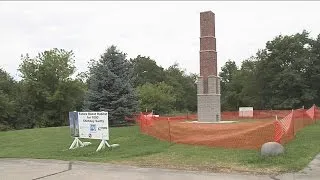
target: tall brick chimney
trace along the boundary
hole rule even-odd
[[[210,75],[217,75],[217,55],[216,48],[215,27],[215,15],[213,12],[209,11],[208,12],[204,12],[200,13],[200,76],[207,77]]]
[[[198,88],[197,92],[198,104],[198,121],[208,122],[219,121],[221,116],[220,113],[220,79],[217,75],[217,53],[216,48],[215,25],[215,14],[211,11],[200,12],[200,76],[198,79]]]

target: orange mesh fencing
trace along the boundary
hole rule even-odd
[[[273,128],[272,121],[258,121],[254,122],[244,122],[240,123],[220,124],[191,123],[185,122],[171,122],[170,125],[171,133],[170,140],[171,142],[187,144],[200,145],[220,147],[233,148],[253,149],[258,148],[266,141],[272,140],[272,136],[273,134],[272,130]]]
[[[292,116],[290,120],[290,122],[289,129],[282,128],[287,125],[283,125],[283,127],[280,126],[275,126],[275,142],[279,138],[279,142],[283,144],[288,142],[293,139],[298,131],[309,125],[316,123],[317,118],[319,114],[319,109],[317,106],[313,105],[310,109],[306,109],[302,108],[290,111],[292,112]],[[281,130],[283,134],[279,135],[279,133]],[[277,136],[281,136],[279,137],[277,138]]]
[[[159,139],[168,141],[176,143],[222,147],[231,148],[254,149],[259,148],[263,143],[268,141],[272,141],[273,137],[273,127],[272,120],[268,120],[247,122],[240,122],[224,124],[204,123],[197,123],[183,120],[176,117],[164,118],[149,118],[143,117],[140,121],[141,132]]]
[[[320,108],[319,107],[315,107],[315,120],[318,121],[320,120]]]
[[[139,123],[141,132],[159,139],[175,143],[210,146],[213,147],[235,148],[242,149],[259,149],[261,145],[267,142],[274,141],[275,137],[276,127],[275,125],[276,119],[283,119],[289,114],[293,112],[292,116],[290,116],[290,125],[286,131],[283,131],[282,127],[278,127],[282,132],[279,143],[284,143],[288,142],[294,138],[296,133],[304,127],[315,123],[316,119],[320,119],[320,109],[314,105],[314,110],[301,109],[293,110],[253,110],[253,117],[239,117],[239,112],[222,112],[221,116],[223,120],[219,123],[201,123],[197,122],[197,114],[189,114],[182,116],[155,116],[151,113],[140,113],[140,115],[136,116],[136,121]],[[233,120],[236,122],[229,122]]]

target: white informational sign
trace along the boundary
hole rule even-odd
[[[239,107],[239,117],[253,117],[253,107]]]
[[[108,112],[78,112],[79,133],[79,138],[98,139],[105,140],[109,140],[109,136],[108,117]]]
[[[97,139],[101,139],[101,142],[98,147],[96,151],[99,151],[107,146],[109,148],[119,147],[119,144],[111,144],[110,146],[108,142],[109,138],[108,113],[109,112],[79,112],[73,111],[75,112],[69,112],[70,131],[72,136],[74,137],[74,140],[69,148],[70,149],[74,149],[79,147],[83,147],[91,144],[91,142],[81,142],[80,138]]]

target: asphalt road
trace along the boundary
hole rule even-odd
[[[234,173],[226,174],[228,173],[213,173],[203,172],[187,171],[152,168],[141,168],[137,167],[99,163],[79,162],[74,162],[54,160],[22,159],[0,159],[0,179],[3,180],[79,180],[85,180],[89,179],[94,180],[104,179],[131,180],[143,180],[147,179],[158,180],[162,179],[169,180],[223,180],[308,180],[320,180],[320,153],[303,171],[296,173],[292,173],[284,174],[274,177],[266,175],[254,175]]]

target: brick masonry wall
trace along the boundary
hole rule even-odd
[[[214,51],[205,50],[201,51],[200,52],[200,76],[206,78],[210,75],[217,75],[217,53]]]
[[[217,75],[217,55],[216,48],[215,27],[215,15],[212,11],[208,11],[206,12],[201,12],[200,15],[200,76],[202,76],[206,79],[209,75]]]
[[[213,36],[203,36],[205,37],[200,37],[200,51],[205,50],[216,50],[216,38]]]
[[[215,36],[215,14],[211,11],[200,12],[200,36]]]

